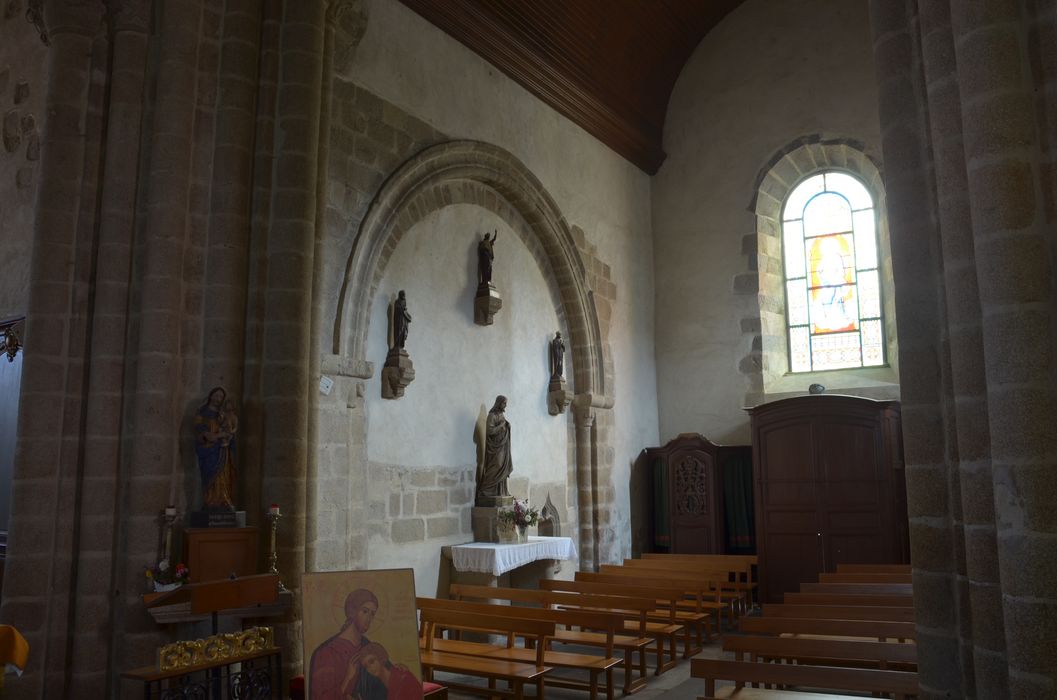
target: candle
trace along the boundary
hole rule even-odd
[[[272,503],[268,510],[268,515],[280,515],[280,510],[278,504]]]
[[[174,505],[170,505],[165,508],[165,516],[170,517],[174,517],[176,514],[176,509]]]

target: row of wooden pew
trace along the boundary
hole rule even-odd
[[[831,700],[853,696],[809,693],[805,689],[867,693],[902,699],[917,695],[917,653],[909,566],[896,565],[840,565],[836,573],[821,574],[817,583],[803,583],[799,592],[785,594],[783,604],[763,604],[761,617],[743,617],[739,624],[739,634],[725,636],[722,649],[733,654],[734,660],[694,658],[690,674],[705,681],[704,699],[777,700],[805,700],[813,697]],[[717,681],[732,681],[735,685],[717,688]]]
[[[449,599],[419,598],[421,660],[426,679],[436,671],[487,679],[488,687],[445,681],[450,688],[500,697],[523,698],[526,686],[535,686],[536,697],[545,697],[544,686],[578,688],[587,691],[591,700],[601,693],[611,700],[614,694],[613,669],[623,669],[623,694],[633,693],[646,685],[648,655],[655,658],[654,674],[661,674],[679,663],[678,644],[681,639],[683,659],[699,653],[705,641],[718,633],[723,616],[732,621],[748,610],[755,587],[752,574],[755,558],[718,556],[705,560],[652,559],[628,560],[622,566],[604,567],[597,573],[578,572],[574,581],[541,580],[539,589],[518,589],[452,584]],[[569,650],[571,645],[594,653]],[[476,633],[473,640],[460,633]],[[569,675],[571,669],[586,677]]]

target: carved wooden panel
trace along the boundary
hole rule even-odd
[[[702,515],[709,512],[708,503],[708,487],[705,466],[701,460],[688,454],[682,458],[676,466],[674,473],[674,491],[676,495],[675,506],[677,515]]]

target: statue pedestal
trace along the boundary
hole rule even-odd
[[[552,378],[549,384],[548,391],[548,410],[550,415],[564,414],[565,410],[571,403],[573,399],[573,393],[568,391],[566,383],[564,379],[560,377],[556,379]]]
[[[382,397],[388,399],[395,399],[403,396],[405,388],[414,380],[415,376],[413,365],[406,350],[394,348],[389,351],[381,373],[382,387]]]
[[[494,316],[502,307],[502,299],[497,289],[490,284],[478,286],[474,301],[474,322],[479,325],[492,325]]]
[[[501,496],[490,500],[501,501],[494,505],[482,506],[478,505],[473,507],[471,511],[471,527],[475,542],[495,543],[499,542],[497,530],[498,512],[502,506],[513,506],[513,496]]]

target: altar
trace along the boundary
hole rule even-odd
[[[527,542],[506,544],[479,542],[442,547],[442,563],[446,562],[448,566],[442,566],[439,597],[447,597],[449,583],[463,583],[481,585],[523,587],[536,587],[536,582],[542,578],[553,578],[560,570],[560,561],[574,560],[579,556],[571,537],[558,537],[530,536]]]

